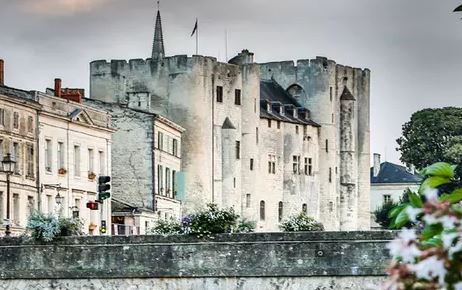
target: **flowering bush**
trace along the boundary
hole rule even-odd
[[[214,234],[227,233],[236,233],[251,232],[255,229],[255,224],[246,220],[241,220],[232,208],[226,209],[219,209],[217,205],[213,204],[208,204],[206,208],[191,215],[184,216],[180,222],[178,222],[172,219],[168,221],[164,220],[159,220],[150,232],[154,234],[170,235],[177,234],[193,234],[199,236],[209,236]]]
[[[281,230],[285,231],[285,232],[308,231],[324,231],[324,227],[323,225],[307,215],[303,212],[301,213],[290,217],[280,225]]]
[[[63,218],[59,218],[53,215],[49,214],[47,215],[41,212],[35,211],[29,216],[27,225],[27,229],[32,237],[37,240],[47,241],[48,242],[60,236],[81,235],[82,233],[81,229],[82,225],[80,220],[76,219]]]
[[[165,220],[161,220],[157,221],[154,227],[148,231],[150,234],[169,235],[181,234],[182,232],[182,228],[180,224],[178,221],[172,218],[173,219]]]
[[[452,166],[446,163],[437,163],[428,167],[420,173],[425,177],[417,193],[410,193],[408,202],[397,207],[390,213],[393,227],[400,228],[409,222],[413,222],[413,229],[403,229],[396,239],[388,245],[393,258],[389,269],[390,279],[383,288],[389,290],[433,289],[462,290],[462,206],[460,202],[462,198],[462,166]]]

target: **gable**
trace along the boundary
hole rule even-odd
[[[94,123],[90,116],[89,115],[85,110],[78,108],[69,114],[71,115],[69,116],[72,122],[83,123],[87,125],[94,125]]]

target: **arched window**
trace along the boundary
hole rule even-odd
[[[283,217],[283,203],[281,200],[278,205],[278,221],[281,222]]]
[[[302,205],[302,212],[305,214],[307,214],[307,204],[305,203],[303,204]]]
[[[265,220],[265,201],[261,200],[263,201],[260,201],[260,220],[263,220],[261,221]]]
[[[299,85],[297,84],[293,84],[287,88],[287,91],[292,97],[297,98],[306,97],[304,89]]]

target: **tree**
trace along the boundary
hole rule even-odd
[[[461,160],[462,154],[462,108],[447,107],[446,108],[426,109],[416,112],[411,116],[411,120],[403,125],[402,130],[402,137],[396,140],[399,146],[397,150],[401,152],[401,161],[408,165],[414,165],[420,169],[437,162],[442,162],[457,163]]]
[[[402,204],[408,203],[409,201],[409,196],[411,192],[408,188],[403,193],[398,202],[391,201],[384,203],[374,211],[375,222],[385,229],[386,229],[390,228],[391,220],[389,216],[390,213],[392,209]]]

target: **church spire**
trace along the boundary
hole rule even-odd
[[[155,60],[159,60],[165,57],[165,55],[163,37],[161,19],[159,5],[159,1],[157,1],[158,7],[157,15],[156,20],[154,37],[152,51],[152,59]]]

